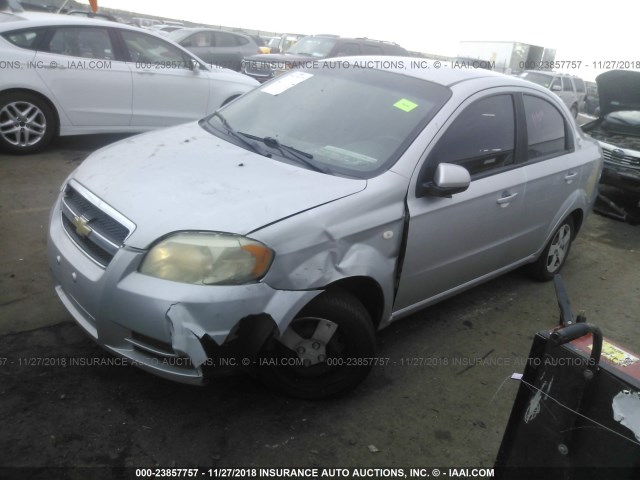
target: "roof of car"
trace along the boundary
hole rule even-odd
[[[15,14],[8,14],[0,13],[0,31],[7,31],[21,28],[57,26],[96,26],[115,27],[139,31],[144,30],[136,27],[97,18],[91,18],[75,15],[58,14],[39,12],[22,12]]]
[[[234,35],[246,36],[250,36],[251,35],[241,32],[234,32],[226,30],[208,27],[188,27],[186,28],[181,28],[181,32],[193,32],[206,31],[223,32],[228,33]]]
[[[496,85],[515,86],[523,86],[529,88],[535,88],[535,84],[519,78],[480,68],[450,68],[440,62],[426,59],[419,59],[412,57],[380,56],[357,56],[357,57],[329,58],[321,61],[325,62],[346,61],[352,65],[356,63],[381,70],[386,70],[411,76],[446,86],[451,86],[455,84],[470,80],[483,78],[494,79]]]

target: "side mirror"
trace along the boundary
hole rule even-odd
[[[556,92],[556,91],[560,91],[562,90],[562,86],[558,84],[553,84],[551,87],[551,91]]]
[[[465,168],[454,164],[442,163],[438,165],[432,181],[426,182],[418,185],[416,193],[416,197],[433,196],[451,198],[452,195],[467,190],[470,184],[471,180],[469,171]]]
[[[197,60],[193,59],[191,59],[191,69],[195,74],[199,73],[200,69],[200,64]]]

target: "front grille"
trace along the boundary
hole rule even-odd
[[[68,235],[84,253],[101,266],[106,267],[112,259],[132,230],[131,226],[126,226],[96,204],[103,206],[102,202],[97,202],[93,195],[79,186],[70,185],[66,187],[62,201],[61,215],[63,227]],[[94,199],[93,203],[89,198]]]
[[[604,149],[603,147],[603,156],[605,161],[609,163],[621,166],[635,168],[640,170],[640,157],[637,157],[625,154],[621,155],[614,154],[612,150]]]
[[[267,77],[272,75],[272,68],[269,62],[246,60],[244,62],[244,73],[256,76]]]

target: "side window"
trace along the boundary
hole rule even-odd
[[[577,93],[585,93],[586,90],[584,81],[582,79],[578,78],[573,78]]]
[[[113,59],[113,50],[107,29],[97,28],[70,27],[68,28],[58,28],[49,42],[43,50],[53,53],[78,57],[96,59]]]
[[[343,56],[360,55],[360,48],[358,44],[354,43],[344,43],[339,46],[338,52],[337,50],[336,56]]]
[[[515,133],[514,107],[512,95],[504,94],[484,98],[475,102],[466,108],[454,121],[439,141],[430,155],[429,162],[429,170],[432,174],[439,163],[454,163],[467,168],[472,176],[483,175],[492,171],[513,163],[514,159]]]
[[[24,30],[9,32],[2,34],[3,38],[18,47],[33,50],[37,48],[44,34],[45,30],[43,29],[34,29],[32,30]]]
[[[190,36],[181,43],[182,46],[189,47],[212,47],[213,43],[212,35],[208,32],[197,32]]]
[[[559,111],[551,104],[547,101],[540,98],[528,95],[524,95],[523,97],[527,128],[528,146],[528,158],[531,160],[563,153],[567,150],[567,146],[565,130],[565,123],[563,118]]]
[[[157,64],[171,64],[181,68],[190,69],[190,58],[180,50],[169,43],[153,36],[142,33],[131,31],[121,31],[122,36],[130,58],[131,62],[137,62]]]
[[[550,86],[549,85],[549,89],[553,91],[554,89],[554,87],[560,87],[560,89],[562,89],[562,85],[560,77],[555,77],[557,78],[554,78]]]
[[[362,46],[362,51],[363,55],[380,55],[384,54],[383,50],[380,46],[376,45],[364,44]]]
[[[235,35],[229,34],[222,32],[215,32],[215,47],[234,47],[238,45]]]
[[[572,84],[571,83],[571,79],[567,77],[561,77],[562,81],[562,90],[572,92],[573,90]]]

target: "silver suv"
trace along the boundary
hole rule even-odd
[[[199,384],[230,369],[250,371],[268,384],[300,397],[315,398],[343,393],[363,380],[374,365],[393,362],[376,356],[375,332],[420,309],[526,264],[536,278],[547,281],[562,268],[574,239],[593,205],[603,164],[597,141],[585,138],[559,97],[532,83],[485,70],[414,68],[399,57],[353,57],[335,68],[321,60],[316,68],[290,71],[239,98],[199,122],[127,139],[93,153],[66,181],[50,217],[48,255],[58,296],[82,328],[104,348],[155,374],[181,382]]]
[[[549,89],[560,97],[575,118],[582,107],[586,93],[586,84],[582,79],[576,76],[546,71],[524,71],[520,77]]]

